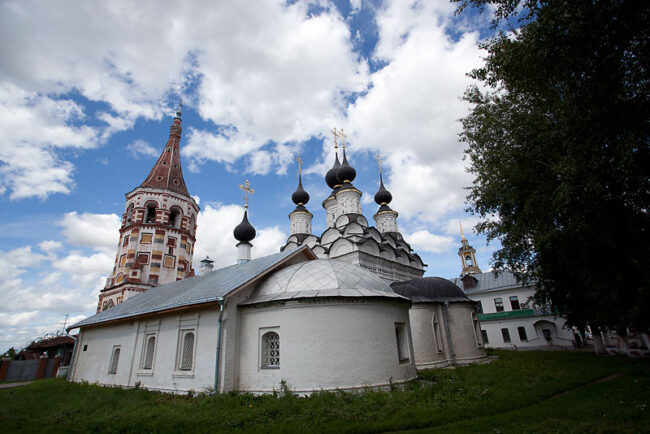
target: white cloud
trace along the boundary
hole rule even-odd
[[[43,251],[47,253],[52,253],[56,251],[61,249],[63,246],[63,244],[57,241],[51,240],[46,240],[40,243],[39,244],[39,248]]]
[[[444,2],[414,2],[393,1],[377,12],[379,41],[374,54],[375,59],[389,62],[386,66],[371,75],[372,89],[349,106],[346,128],[350,133],[351,151],[368,150],[384,154],[389,175],[386,179],[393,194],[395,207],[405,219],[416,218],[423,221],[436,222],[450,212],[462,206],[465,193],[462,187],[470,183],[471,179],[464,169],[462,161],[463,148],[458,139],[460,128],[458,121],[467,111],[467,104],[459,98],[469,83],[466,72],[479,65],[480,60],[476,33],[465,34],[456,42],[446,34],[446,26],[454,6]]]
[[[423,251],[433,253],[442,253],[448,251],[457,245],[454,238],[435,234],[426,230],[419,230],[409,234],[404,234],[405,238],[416,251]]]
[[[30,311],[28,312],[23,312],[14,314],[4,313],[0,313],[0,326],[15,326],[20,325],[33,320],[37,317],[39,311]]]
[[[200,213],[197,220],[198,225],[197,238],[193,259],[195,269],[199,270],[199,262],[208,255],[214,262],[215,269],[236,263],[236,241],[233,235],[233,230],[242,220],[244,208],[238,205],[207,204],[205,208]],[[256,227],[257,235],[253,241],[252,258],[255,258],[278,252],[280,247],[286,240],[287,235],[276,226],[263,228]],[[255,213],[250,213],[249,220],[255,227]]]
[[[99,214],[85,213],[79,214],[75,211],[65,214],[59,225],[63,227],[62,232],[68,242],[79,246],[88,247],[108,253],[113,255],[119,239],[119,229],[121,222],[121,218],[114,214]]]
[[[141,139],[138,139],[131,143],[126,146],[126,149],[130,152],[132,156],[136,158],[149,157],[159,157],[160,151],[155,149],[154,147],[147,142]]]

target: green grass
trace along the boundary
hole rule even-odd
[[[140,390],[130,390],[68,383],[59,379],[43,380],[26,386],[0,391],[0,425],[4,431],[41,432],[209,432],[227,430],[246,432],[291,432],[300,430],[314,432],[377,432],[419,430],[430,432],[643,432],[650,426],[650,362],[597,356],[588,353],[566,352],[499,352],[495,353],[500,359],[489,364],[450,369],[429,370],[420,374],[421,380],[390,392],[341,393],[316,393],[306,399],[290,395],[281,397],[231,394],[213,397],[201,394],[197,397],[177,396]],[[622,374],[607,381],[594,382],[613,374]]]

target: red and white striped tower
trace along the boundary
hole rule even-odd
[[[122,302],[132,295],[145,291],[151,287],[180,280],[195,275],[191,265],[197,225],[196,220],[200,208],[188,192],[182,174],[179,145],[181,133],[181,103],[171,126],[168,141],[162,153],[144,182],[134,190],[126,194],[126,203],[114,267],[104,289],[100,291],[97,313]]]

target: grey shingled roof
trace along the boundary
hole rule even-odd
[[[278,253],[212,271],[202,275],[151,288],[145,292],[131,297],[122,303],[92,316],[70,326],[68,330],[75,328],[111,321],[182,307],[216,301],[260,275],[272,267],[292,257],[298,256],[308,251],[308,255],[315,258],[307,246],[296,249]]]
[[[475,287],[467,289],[464,289],[463,283],[460,278],[456,278],[448,279],[463,290],[467,294],[473,294],[493,291],[513,288],[522,287],[522,285],[518,283],[514,275],[510,272],[506,271],[502,271],[497,278],[493,272],[487,272],[470,275],[478,280]]]
[[[390,285],[395,292],[410,299],[415,303],[429,303],[433,302],[440,303],[451,302],[449,303],[460,302],[473,302],[457,285],[446,279],[440,277],[428,276],[429,277],[418,278],[401,282],[395,282]]]

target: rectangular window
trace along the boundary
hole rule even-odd
[[[127,246],[129,242],[130,237],[131,236],[127,235],[124,237],[123,246]]]
[[[191,251],[192,247],[190,243],[187,243],[186,246],[186,251],[190,253],[191,253]]]
[[[482,329],[481,332],[482,337],[484,344],[489,344],[489,341],[488,336],[486,330]]]
[[[120,346],[114,346],[113,349],[108,373],[111,374],[116,374],[119,360],[120,350]]]
[[[149,264],[149,254],[147,253],[138,253],[137,255],[137,259],[138,263],[143,264]]]
[[[154,234],[148,233],[143,233],[141,236],[141,238],[140,243],[144,244],[148,244],[152,243],[153,235]]]
[[[175,263],[176,259],[174,256],[166,255],[165,254],[164,261],[164,267],[169,268],[175,268]]]
[[[405,323],[395,323],[395,330],[397,347],[398,359],[400,364],[405,363],[409,361],[409,354]]]
[[[501,298],[495,298],[494,300],[496,311],[497,312],[501,312],[504,310],[503,303]]]
[[[520,309],[520,305],[517,296],[510,296],[509,298],[512,310],[518,310]]]
[[[475,339],[476,344],[479,348],[483,347],[483,343],[481,333],[480,324],[476,312],[472,312],[471,314],[471,318],[473,322]]]
[[[126,255],[122,255],[119,260],[119,267],[124,267],[126,262]]]
[[[505,343],[510,343],[511,341],[509,331],[507,328],[502,328],[501,330],[504,342]]]
[[[522,327],[518,327],[518,332],[520,340],[520,341],[525,342],[527,341],[527,336],[526,332],[525,327],[521,326]]]
[[[482,302],[480,301],[478,301],[476,305],[476,309],[479,314],[482,314],[483,312]]]
[[[172,255],[174,252],[174,248],[172,247],[168,247],[168,254]]]
[[[443,350],[442,345],[442,337],[440,329],[440,326],[436,316],[434,312],[432,319],[433,328],[434,340],[436,348],[437,353],[442,353]]]
[[[168,240],[167,245],[173,247],[177,246],[176,245],[176,238],[172,237],[169,237]]]

